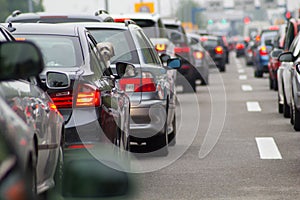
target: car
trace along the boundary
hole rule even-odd
[[[299,101],[300,95],[299,97],[300,91],[299,92],[300,84],[300,80],[299,82],[300,74],[300,68],[299,64],[300,58],[299,60],[300,54],[300,37],[299,32],[296,37],[294,39],[290,47],[288,52],[285,52],[279,55],[279,61],[284,62],[288,62],[292,63],[292,66],[290,70],[290,81],[289,85],[290,91],[290,96],[289,96],[291,103],[290,102],[291,114],[291,123],[296,131],[300,131],[300,105]]]
[[[278,88],[278,109],[279,113],[283,113],[284,118],[290,118],[291,114],[290,112],[291,108],[290,107],[291,103],[290,98],[290,91],[291,71],[293,66],[291,62],[281,62],[277,72]],[[295,18],[291,18],[287,23],[287,26],[284,39],[284,44],[283,49],[285,52],[288,51],[292,51],[291,46],[292,43],[294,39],[298,33],[300,29],[300,20]]]
[[[0,95],[17,115],[27,124],[32,134],[30,139],[34,146],[34,151],[32,152],[36,157],[33,174],[32,188],[36,194],[40,194],[52,188],[56,182],[54,182],[56,167],[61,161],[64,138],[64,121],[63,117],[57,109],[49,95],[45,92],[42,89],[37,83],[40,80],[36,74],[41,73],[44,68],[44,64],[41,53],[36,46],[28,46],[18,48],[17,42],[15,45],[10,45],[5,49],[6,53],[4,56],[12,60],[17,56],[21,56],[24,58],[20,61],[27,61],[27,63],[19,63],[23,68],[16,68],[15,71],[19,70],[20,75],[17,77],[8,79],[0,83]],[[14,37],[3,27],[1,25],[0,37],[2,41],[14,41]],[[30,58],[31,51],[36,51],[39,53],[35,60],[24,60]],[[13,72],[13,66],[3,66],[2,69],[6,69],[7,73],[7,77],[9,77],[9,72]],[[40,67],[33,68],[34,64]],[[5,70],[1,70],[1,74],[5,72]],[[29,73],[33,74],[29,77]],[[22,77],[22,73],[24,73],[24,77]],[[16,52],[14,54],[10,52]],[[28,73],[24,72],[29,71]]]
[[[255,44],[252,49],[253,55],[254,73],[254,77],[260,78],[263,77],[263,73],[267,73],[268,71],[269,52],[271,51],[272,47],[272,41],[277,35],[279,30],[278,26],[272,27],[274,26],[272,26],[262,30],[260,34],[258,35],[256,39]]]
[[[245,48],[245,57],[244,55],[245,61],[247,66],[253,65],[253,46],[255,45],[255,41],[251,40],[247,43],[247,44]]]
[[[200,38],[202,46],[208,51],[211,57],[215,63],[216,67],[218,68],[220,72],[225,72],[226,70],[226,54],[221,44],[220,38],[212,35],[206,35],[208,36],[203,36]]]
[[[242,38],[238,38],[240,39],[236,41],[235,48],[236,57],[239,58],[237,57],[241,57],[245,56],[245,48],[247,44],[245,40]]]
[[[194,73],[196,74],[197,79],[200,79],[197,77],[200,77],[201,81],[201,85],[208,85],[209,83],[209,71],[211,60],[209,53],[202,47],[200,38],[198,34],[191,33],[187,33],[187,35],[193,54],[193,56],[195,60],[195,69],[196,69]]]
[[[270,89],[274,89],[276,91],[278,90],[277,71],[278,71],[280,64],[278,57],[283,51],[283,42],[285,35],[286,24],[282,24],[284,25],[280,26],[280,30],[278,34],[274,39],[272,42],[272,46],[273,46],[271,51],[269,54],[268,71],[269,69],[269,87]]]
[[[21,23],[23,24],[14,24],[14,30],[13,35],[17,38],[33,41],[37,44],[43,53],[46,69],[40,76],[42,80],[42,86],[52,99],[65,120],[65,148],[83,148],[87,145],[95,143],[105,143],[110,144],[113,149],[117,146],[120,152],[128,151],[130,147],[129,132],[129,121],[130,101],[128,96],[122,91],[115,87],[116,77],[111,74],[107,67],[109,60],[106,56],[106,52],[101,53],[97,43],[89,31],[83,27],[72,23],[58,24]],[[48,83],[46,78],[50,72],[54,74],[51,78],[53,83]],[[109,53],[113,54],[113,49],[110,49]],[[60,72],[60,76],[55,75],[56,72]],[[59,81],[60,78],[68,81]]]
[[[74,22],[83,21],[98,22],[102,22],[113,21],[113,19],[108,15],[106,11],[102,10],[97,11],[94,15],[90,14],[82,13],[55,13],[49,12],[23,13],[19,10],[14,10],[12,14],[7,17],[5,21],[7,23],[51,23]]]
[[[171,58],[163,54],[159,56],[148,36],[147,37],[142,28],[132,23],[82,23],[85,28],[88,29],[98,43],[103,42],[110,42],[114,47],[115,51],[115,55],[111,60],[111,67],[113,72],[116,72],[117,63],[127,63],[135,68],[135,72],[129,77],[125,77],[120,79],[118,84],[119,88],[127,93],[130,98],[131,105],[130,114],[131,118],[130,123],[130,141],[135,142],[139,144],[146,143],[148,153],[164,155],[168,155],[168,143],[175,144],[176,138],[176,97],[173,92],[175,85],[174,81],[168,77],[168,71],[179,68],[181,63],[179,58]],[[162,61],[165,61],[171,69],[164,67]]]
[[[36,182],[37,155],[38,151],[34,140],[34,132],[28,125],[12,108],[0,95],[0,122],[1,126],[0,133],[0,148],[1,156],[0,163],[1,167],[0,180],[0,199],[24,199],[29,200],[35,198]],[[39,60],[41,61],[40,52],[34,44],[26,42],[17,42],[12,40],[8,42],[2,41],[0,43],[0,72],[1,70],[0,81],[6,82],[20,78],[24,79],[39,74],[41,67]],[[23,71],[19,69],[27,66],[24,62],[23,56],[20,56],[25,48],[28,52],[26,58],[32,61],[30,66],[30,70]],[[0,29],[1,37],[3,37],[2,33],[7,31],[2,26]],[[7,64],[8,63],[11,70],[7,70]],[[48,165],[51,165],[50,160]],[[9,37],[11,37],[8,32]]]

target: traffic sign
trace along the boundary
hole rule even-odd
[[[143,2],[139,3],[135,3],[135,12],[143,12],[150,13],[154,13],[154,3],[152,2]]]

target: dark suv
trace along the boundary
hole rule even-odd
[[[46,76],[46,71],[56,71],[66,73],[70,80],[70,83],[60,87],[60,81],[50,89],[46,87],[44,82],[41,83],[43,87],[51,97],[59,110],[65,119],[65,143],[68,148],[74,147],[78,144],[105,142],[109,144],[114,144],[125,150],[129,150],[130,146],[129,136],[129,116],[130,104],[128,96],[123,92],[118,90],[115,86],[115,81],[111,74],[107,69],[103,56],[97,50],[97,43],[91,34],[83,27],[68,23],[66,24],[52,24],[24,23],[22,24],[14,24],[15,31],[13,33],[16,38],[34,41],[41,49],[43,53],[46,70],[40,77],[44,80]]]

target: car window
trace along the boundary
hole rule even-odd
[[[81,49],[80,44],[78,39],[74,37],[65,36],[43,35],[15,35],[15,37],[20,39],[25,38],[34,42],[39,46],[42,52],[44,60],[45,67],[70,67],[81,66],[83,63],[83,58],[80,49]]]
[[[159,60],[157,56],[157,54],[151,44],[146,37],[141,31],[136,31],[136,37],[138,41],[139,45],[139,47],[138,47],[141,52],[144,63],[149,64],[159,64]]]
[[[293,54],[293,56],[297,57],[299,54],[300,53],[300,49],[299,36],[295,38],[290,47],[289,52],[290,50]]]
[[[285,43],[284,48],[285,50],[289,49],[290,46],[294,38],[294,27],[292,23],[289,23],[286,34],[285,39]]]
[[[126,31],[127,30],[115,29],[106,29],[104,28],[100,29],[92,28],[88,28],[89,31],[98,43],[105,42],[111,42],[114,48],[115,54],[116,55],[111,58],[111,63],[114,63],[119,61],[128,62],[135,64],[139,63],[138,56],[135,48],[133,42],[131,35],[130,37],[130,32]]]

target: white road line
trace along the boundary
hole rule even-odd
[[[282,159],[281,153],[280,152],[277,146],[273,137],[256,137],[255,139],[256,141],[260,156],[261,159]]]
[[[247,92],[248,91],[252,91],[253,89],[251,85],[242,85],[241,88],[242,90]]]
[[[261,112],[262,110],[258,102],[248,102],[246,103],[248,112]]]
[[[245,70],[243,69],[238,69],[238,73],[245,73]]]
[[[247,76],[245,75],[239,75],[239,80],[247,80]]]

